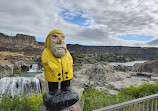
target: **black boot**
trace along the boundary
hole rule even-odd
[[[54,109],[58,109],[61,107],[57,107],[57,104],[59,104],[55,101],[53,101],[57,99],[54,99],[58,96],[60,91],[59,92],[58,86],[58,82],[48,82],[48,84],[49,92],[44,93],[43,97],[43,101],[44,105],[48,108],[46,109],[50,111],[55,111],[53,110],[58,111]]]
[[[70,80],[65,81],[61,82],[61,92],[63,96],[64,100],[65,98],[65,102],[66,104],[64,105],[68,107],[74,104],[79,100],[78,95],[70,86]]]
[[[61,90],[64,91],[72,91],[72,88],[70,86],[70,80],[65,81],[61,82]]]
[[[54,96],[59,93],[58,84],[58,82],[48,82],[49,93],[53,96]]]

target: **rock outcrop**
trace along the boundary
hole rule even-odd
[[[4,63],[0,63],[0,80],[2,77],[6,77],[9,76],[13,74],[13,65],[9,65]]]
[[[113,81],[122,80],[122,78],[121,78],[116,75],[114,75],[114,71],[115,72],[113,67],[108,64],[105,65],[100,63],[97,63],[95,64],[91,67],[85,70],[86,71],[82,73],[85,75],[88,75],[89,79],[90,80],[94,81],[94,85],[97,86],[107,86],[108,81]]]
[[[150,61],[148,61],[144,63],[139,64],[141,63],[137,64],[135,64],[132,69],[132,71],[137,72],[141,72],[139,73],[143,72],[147,72],[151,73],[158,74],[158,59]]]
[[[78,95],[82,94],[83,91],[90,87],[92,87],[100,90],[105,89],[107,89],[104,87],[109,87],[109,82],[123,81],[123,80],[126,76],[125,74],[123,77],[121,73],[121,75],[116,73],[113,68],[113,67],[108,64],[105,64],[98,63],[94,64],[84,64],[80,69],[75,71],[74,73],[74,77],[72,81],[72,85],[76,87],[78,88],[76,89],[80,89],[80,94]],[[109,90],[112,95],[112,92],[115,92]]]
[[[131,71],[132,67],[133,66],[129,66],[117,65],[118,66],[114,66],[115,70],[122,71]]]

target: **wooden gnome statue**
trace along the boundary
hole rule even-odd
[[[43,97],[43,102],[45,106],[46,106],[48,110],[56,110],[65,108],[70,106],[74,104],[78,101],[78,95],[70,86],[70,81],[73,77],[73,60],[69,52],[66,47],[65,38],[64,34],[59,30],[52,30],[48,35],[45,42],[44,47],[45,48],[42,54],[42,63],[44,67],[44,70],[45,80],[49,82],[48,83],[49,92],[46,92]],[[61,83],[61,87],[59,90],[59,83]]]

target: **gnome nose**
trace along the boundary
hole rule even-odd
[[[62,44],[62,40],[61,37],[58,41],[58,44]]]

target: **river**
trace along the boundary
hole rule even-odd
[[[133,61],[131,62],[109,62],[109,64],[115,66],[119,65],[126,66],[132,66],[137,63],[143,63],[147,61]]]

